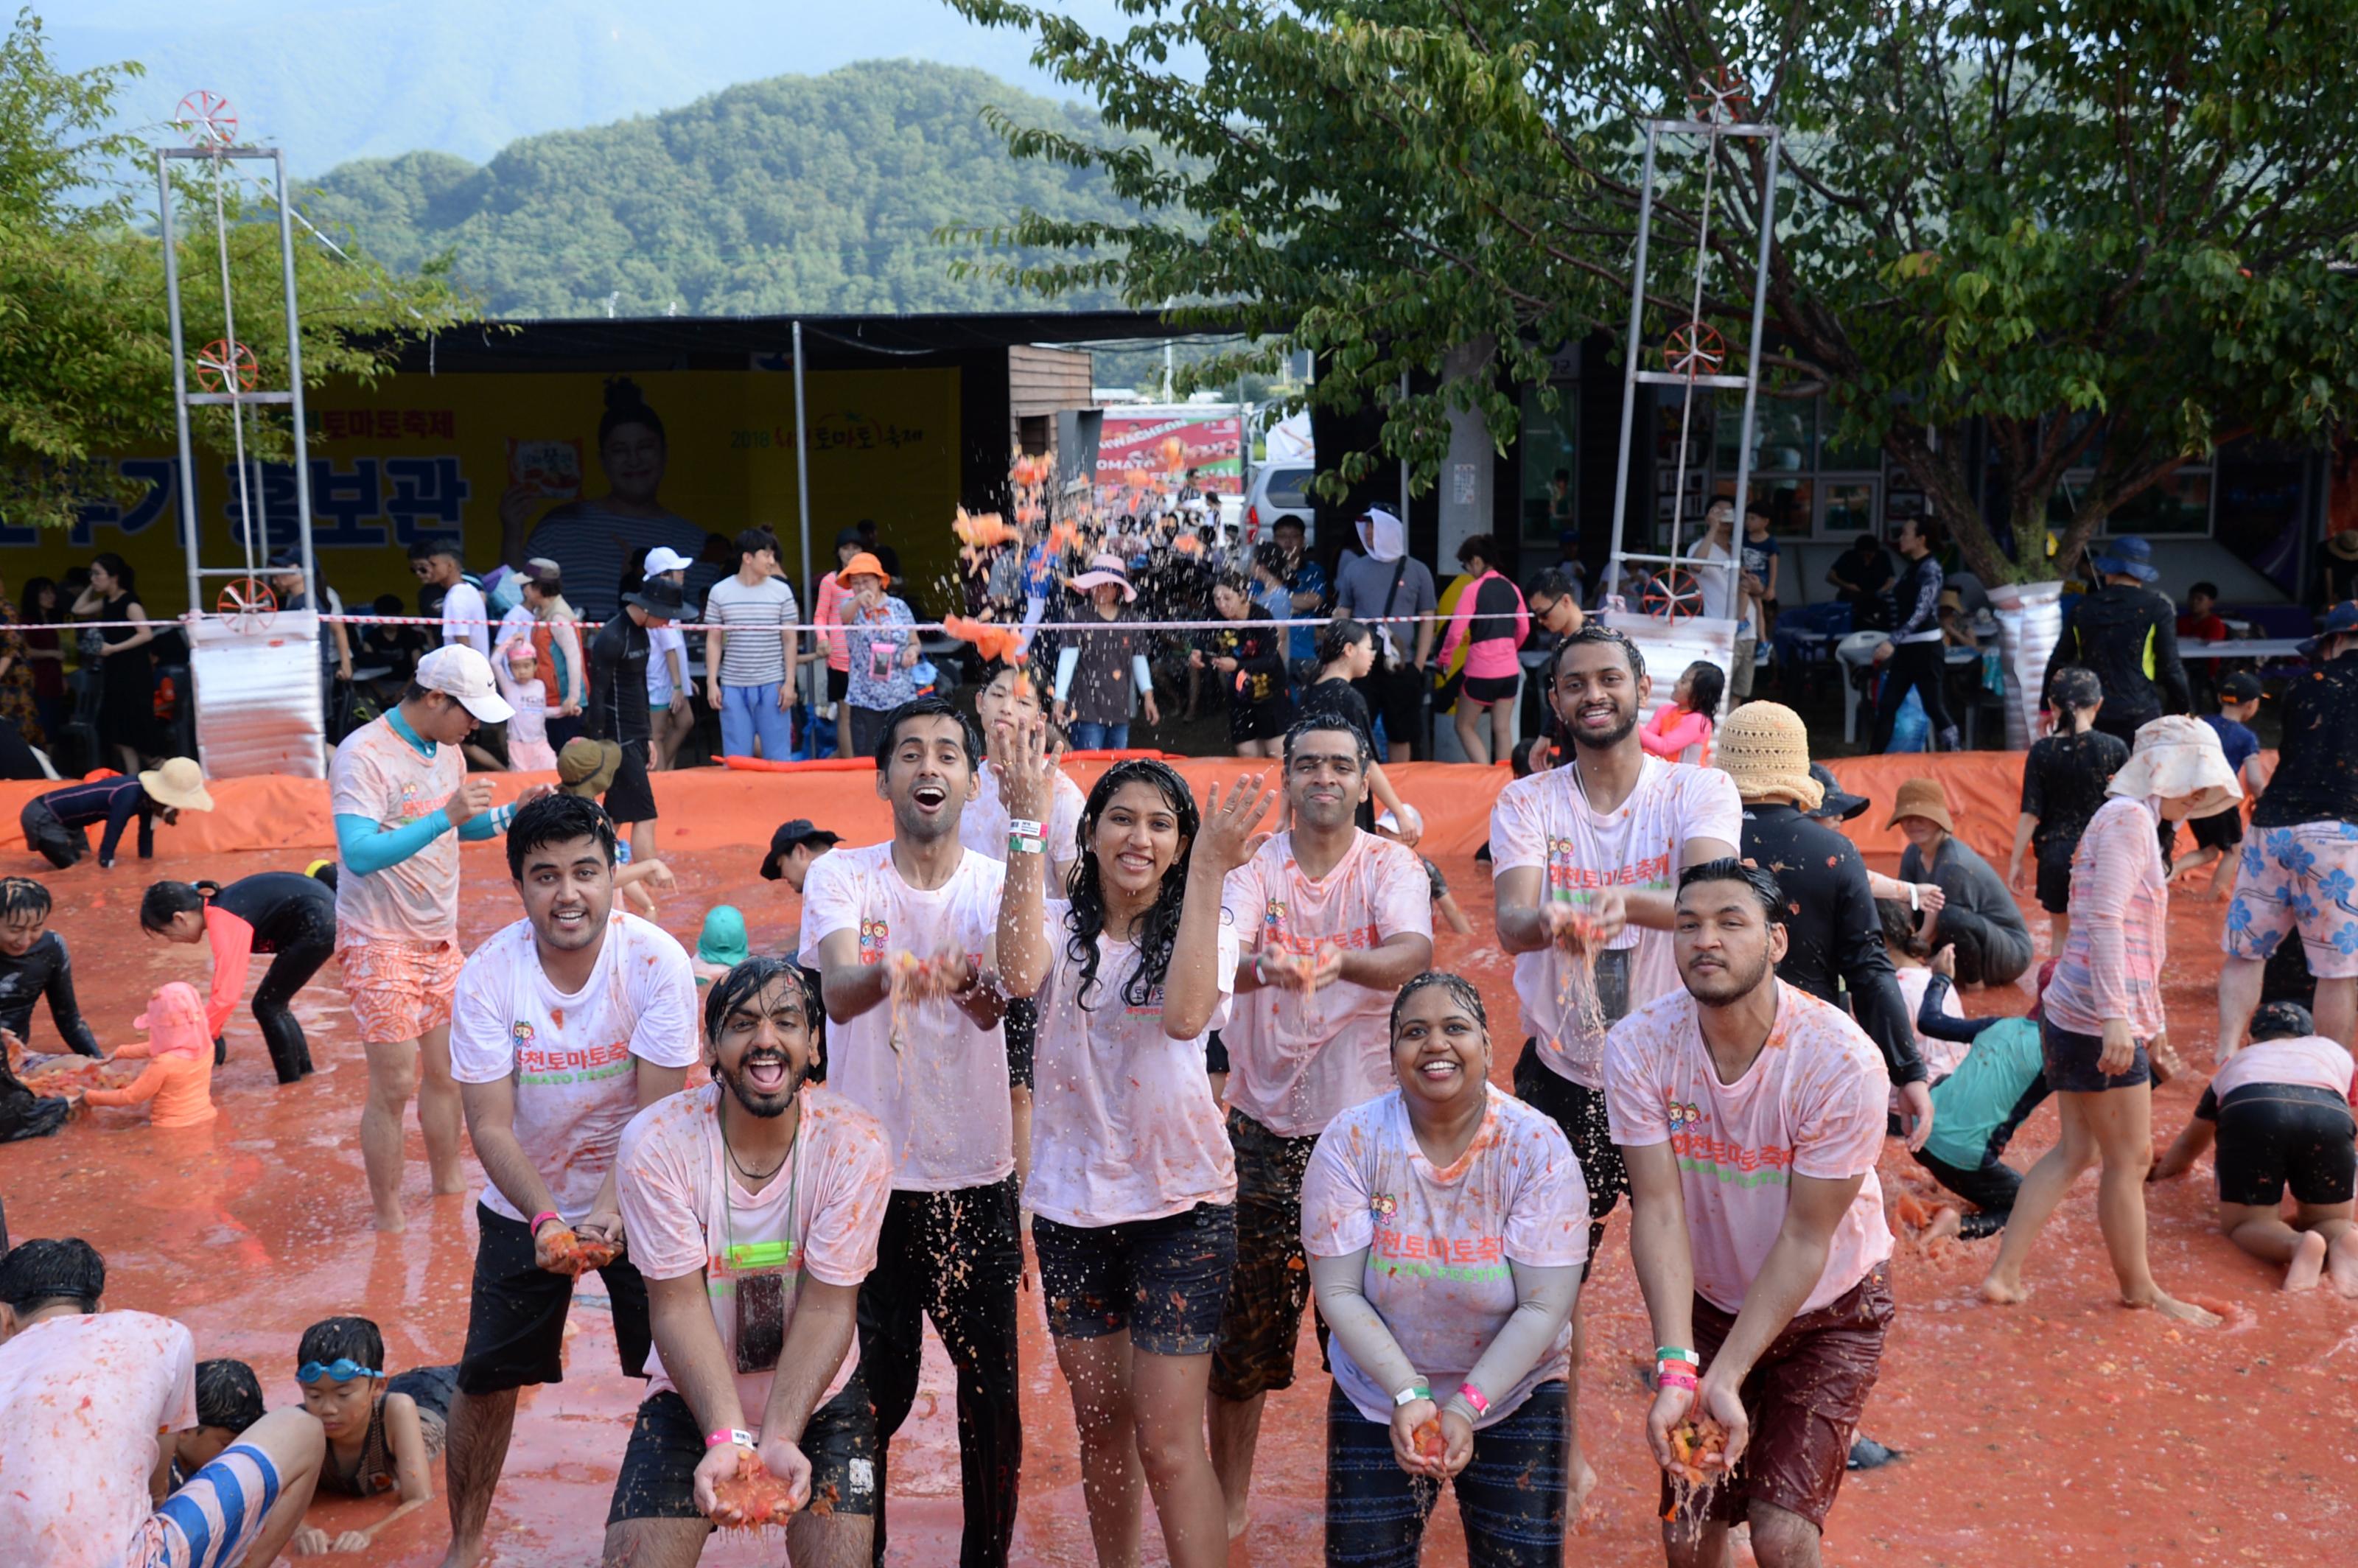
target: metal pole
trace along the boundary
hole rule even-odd
[[[793,324],[794,378],[796,440],[796,481],[801,537],[801,568],[806,614],[816,613],[817,591],[812,573],[812,522],[808,479],[808,451],[806,437],[805,364],[802,323],[798,319]]]
[[[292,427],[298,545],[307,601],[316,613],[325,613],[328,605],[316,574],[312,534],[312,514],[308,467],[308,433],[305,410],[291,208],[288,198],[283,150],[273,149],[282,247],[282,270]],[[319,629],[322,641],[330,637],[327,626]]]
[[[1659,132],[1650,122],[1643,161],[1640,210],[1638,220],[1631,306],[1625,356],[1624,393],[1612,522],[1612,538],[1608,569],[1613,589],[1619,591],[1625,541],[1625,522],[1638,385],[1637,381],[1653,188]],[[1674,538],[1671,546],[1674,554],[1679,546]]]
[[[201,611],[195,475],[187,399],[187,379],[179,288],[177,265],[177,245],[167,157],[159,149],[157,159],[159,197],[159,229],[165,272],[171,351],[179,471],[178,475],[187,579],[188,609],[192,612]]]
[[[1409,521],[1411,492],[1411,461],[1404,455],[1399,462],[1399,492],[1400,503],[1399,515],[1405,530]],[[1411,395],[1411,380],[1409,372],[1402,370],[1400,384],[1401,399],[1404,406]]]
[[[1740,559],[1744,514],[1749,505],[1748,485],[1751,466],[1756,401],[1759,377],[1758,361],[1765,310],[1766,283],[1771,254],[1779,132],[1771,130],[1766,159],[1766,178],[1761,199],[1759,239],[1757,256],[1754,295],[1736,487],[1736,524],[1732,545]]]

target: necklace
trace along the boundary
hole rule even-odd
[[[774,1177],[794,1155],[799,1140],[799,1126],[785,1152],[775,1166],[766,1173],[751,1171],[737,1157],[728,1137],[725,1120],[721,1127],[721,1141],[725,1153],[739,1175],[750,1182],[766,1182]]]

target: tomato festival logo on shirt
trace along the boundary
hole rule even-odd
[[[1509,1277],[1501,1236],[1456,1237],[1414,1234],[1394,1228],[1390,1221],[1397,1217],[1398,1204],[1390,1195],[1380,1195],[1372,1202],[1379,1217],[1372,1241],[1373,1266],[1387,1275],[1477,1284],[1498,1281]],[[1379,1206],[1392,1204],[1390,1212]]]
[[[890,923],[881,917],[862,916],[859,929],[859,961],[863,965],[872,965],[882,962],[887,951],[890,936]]]
[[[1665,1115],[1671,1130],[1670,1142],[1682,1170],[1710,1177],[1722,1183],[1745,1187],[1789,1184],[1789,1173],[1794,1152],[1791,1146],[1770,1145],[1754,1150],[1730,1140],[1714,1138],[1702,1129],[1707,1117],[1700,1106],[1666,1096]]]
[[[522,1021],[512,1022],[510,1033],[512,1044],[519,1053],[530,1045],[536,1037],[536,1032],[531,1023]]]
[[[1380,1217],[1389,1218],[1397,1212],[1398,1206],[1397,1199],[1390,1194],[1377,1194],[1372,1197],[1370,1206],[1373,1213]]]
[[[520,1049],[517,1054],[518,1083],[528,1085],[558,1085],[597,1082],[631,1070],[632,1058],[628,1040],[618,1040],[604,1044],[580,1047],[559,1047],[552,1049]]]
[[[1606,887],[1639,887],[1659,890],[1669,886],[1672,860],[1670,848],[1619,867],[1594,868],[1581,864],[1584,851],[1578,841],[1571,838],[1549,835],[1545,841],[1548,886],[1552,892],[1568,896],[1575,890],[1591,891]]]

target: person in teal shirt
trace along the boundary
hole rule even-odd
[[[2013,1135],[2051,1091],[2045,1077],[2038,1007],[2027,1017],[1962,1018],[1943,1011],[1952,981],[1941,962],[1947,950],[1935,957],[1915,1022],[1920,1033],[1932,1040],[1970,1044],[1970,1049],[1952,1073],[1931,1081],[1934,1124],[1923,1146],[1911,1154],[1942,1185],[1975,1206],[1972,1214],[1943,1207],[1925,1235],[1976,1239],[1996,1235],[2007,1223],[2022,1178],[2002,1157]],[[2040,992],[2052,968],[2051,959],[2039,974]]]

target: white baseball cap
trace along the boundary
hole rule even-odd
[[[644,566],[644,574],[651,576],[665,572],[688,569],[693,564],[688,557],[666,546],[656,546],[648,551]]]
[[[415,678],[417,685],[427,690],[442,692],[459,701],[476,719],[487,723],[503,723],[512,717],[514,709],[498,694],[492,668],[487,659],[471,645],[455,643],[434,650],[418,660]]]

